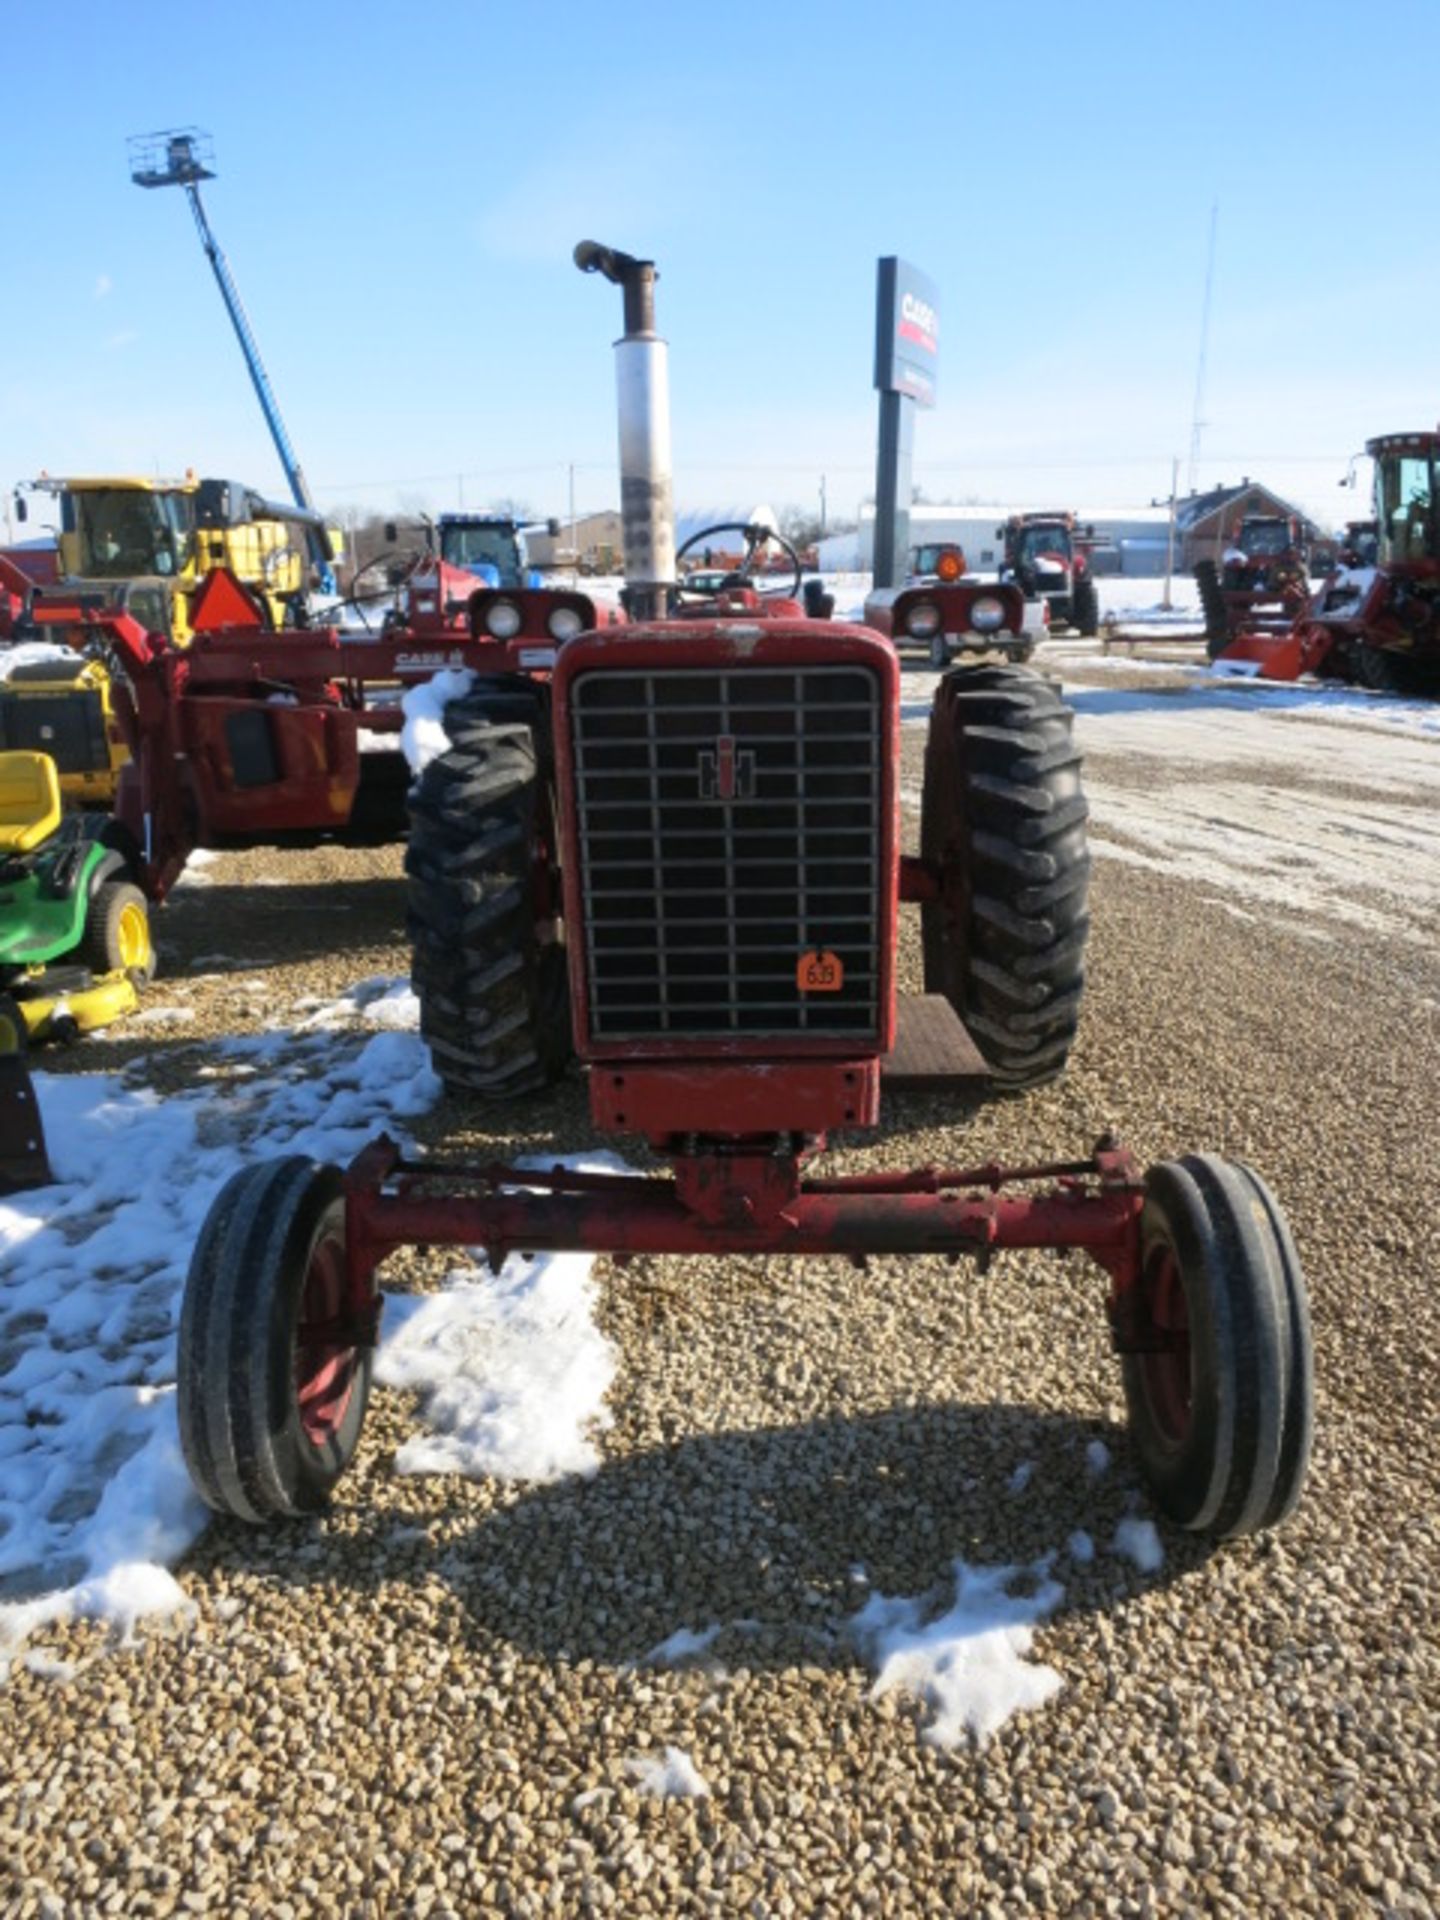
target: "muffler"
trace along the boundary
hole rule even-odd
[[[655,333],[654,288],[657,276],[654,264],[587,240],[575,247],[574,262],[583,272],[599,272],[623,290],[625,335],[615,343],[621,485],[621,501],[627,611],[636,619],[662,618],[668,612],[668,591],[675,581],[675,545],[667,343]]]

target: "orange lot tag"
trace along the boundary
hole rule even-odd
[[[797,987],[801,993],[837,991],[843,986],[844,966],[838,955],[828,950],[813,950],[800,955],[796,968]]]

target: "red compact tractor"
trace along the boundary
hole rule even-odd
[[[1403,695],[1440,696],[1440,431],[1385,435],[1367,442],[1366,451],[1374,462],[1375,520],[1351,523],[1339,565],[1310,598],[1302,592],[1294,617],[1280,630],[1252,621],[1215,654],[1217,667],[1260,673],[1269,679],[1294,680],[1307,673],[1351,681],[1374,690]]]
[[[1088,549],[1071,512],[1035,512],[1012,515],[996,534],[1004,543],[1003,577],[1016,579],[1027,596],[1041,595],[1048,605],[1051,624],[1066,625],[1085,637],[1095,637],[1099,624],[1099,595],[1089,564]]]
[[[964,654],[997,653],[1018,664],[1029,660],[1048,629],[1049,611],[1045,599],[1028,594],[1014,581],[983,580],[967,573],[964,552],[953,544],[916,548],[912,576],[902,588],[874,589],[864,603],[864,625],[889,637],[898,650],[913,646],[925,649],[932,667],[943,668]]]
[[[1143,1170],[1114,1140],[1037,1165],[826,1174],[815,1165],[831,1132],[874,1127],[896,1035],[896,924],[903,901],[921,905],[929,980],[973,1026],[1001,1087],[1030,1087],[1060,1071],[1078,1015],[1086,925],[1085,809],[1069,713],[1050,684],[1013,666],[956,667],[940,683],[929,728],[919,857],[901,854],[900,668],[889,638],[736,588],[737,604],[677,603],[664,345],[654,332],[654,265],[587,242],[575,260],[623,287],[626,326],[617,348],[629,625],[583,631],[561,645],[553,676],[549,743],[573,1034],[598,1129],[647,1141],[670,1172],[590,1172],[406,1159],[380,1137],[344,1171],[292,1157],[247,1167],[217,1197],[190,1264],[179,1338],[178,1423],[192,1478],[211,1507],[253,1522],[321,1508],[354,1454],[366,1406],[381,1304],[376,1273],[390,1251],[412,1244],[484,1248],[493,1265],[514,1252],[570,1249],[625,1259],[661,1254],[919,1255],[986,1260],[1007,1247],[1085,1252],[1105,1277],[1139,1462],[1162,1508],[1182,1525],[1226,1536],[1275,1524],[1298,1500],[1312,1434],[1310,1337],[1302,1277],[1281,1211],[1260,1178],[1241,1164],[1198,1154]],[[463,710],[451,718],[452,753],[431,763],[415,804],[443,809],[451,829],[445,870],[426,883],[458,932],[492,900],[523,896],[526,808],[515,805],[513,763],[532,785],[527,731]],[[518,905],[489,964],[520,972],[527,929]]]
[[[1219,567],[1213,559],[1200,559],[1194,568],[1206,624],[1207,651],[1214,660],[1241,631],[1284,631],[1309,601],[1310,544],[1304,523],[1295,515],[1250,514],[1235,526]]]

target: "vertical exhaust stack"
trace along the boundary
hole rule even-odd
[[[574,250],[575,265],[586,273],[599,272],[623,290],[625,335],[615,343],[624,558],[629,612],[641,619],[663,617],[669,608],[667,592],[676,576],[667,343],[656,334],[654,306],[655,265],[591,241],[582,241]]]

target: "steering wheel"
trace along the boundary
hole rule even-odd
[[[680,561],[693,549],[708,541],[714,534],[740,532],[745,540],[745,559],[735,572],[741,584],[751,585],[751,573],[756,556],[766,544],[773,542],[781,548],[789,560],[792,568],[792,577],[787,598],[799,599],[804,568],[799,554],[791,542],[773,528],[762,524],[729,522],[716,524],[698,531],[685,542],[676,555],[677,575]],[[676,591],[682,600],[688,590],[695,599],[713,597],[693,589],[687,589],[684,580],[679,578]]]

